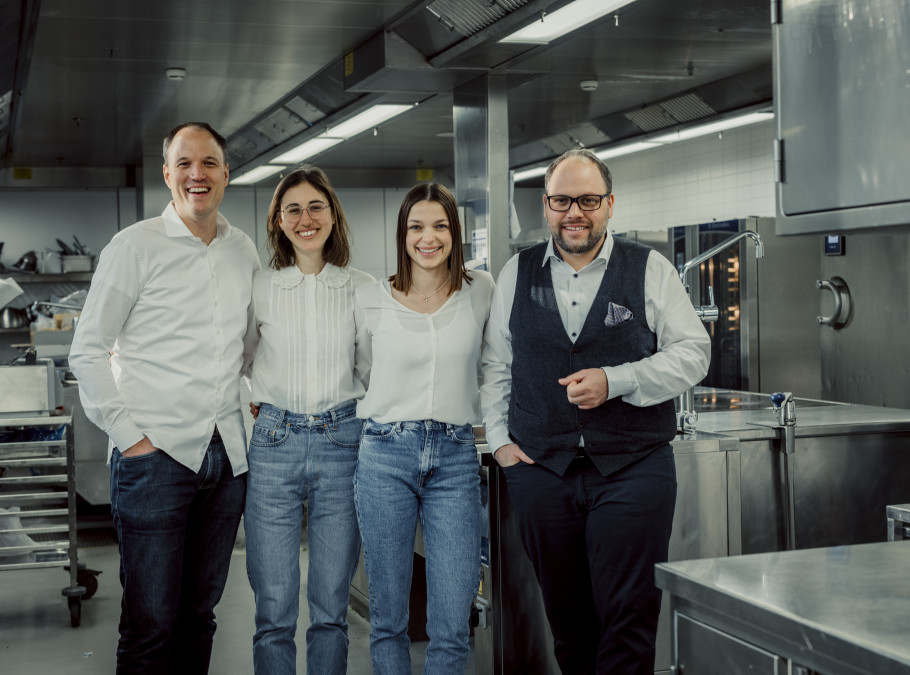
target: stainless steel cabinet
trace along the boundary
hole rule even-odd
[[[792,234],[910,224],[910,192],[905,181],[910,169],[910,137],[907,133],[906,112],[910,107],[910,4],[888,0],[870,0],[858,3],[841,0],[779,0],[774,6],[774,98],[777,130],[776,137],[778,234]]]

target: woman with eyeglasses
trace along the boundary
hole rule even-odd
[[[276,188],[268,212],[268,242],[271,254],[270,268],[254,275],[253,304],[259,339],[252,367],[252,408],[256,417],[249,448],[249,469],[244,520],[248,576],[255,595],[254,672],[271,675],[296,672],[295,634],[298,615],[300,542],[306,503],[309,558],[307,584],[310,624],[306,634],[307,673],[345,674],[348,654],[347,615],[349,587],[359,558],[360,538],[353,502],[353,480],[362,425],[355,412],[355,402],[364,395],[364,376],[355,345],[353,290],[375,280],[369,275],[348,266],[350,252],[348,224],[338,198],[326,175],[318,168],[306,166],[286,176]]]
[[[484,271],[467,272],[463,261],[461,230],[454,196],[440,184],[421,184],[409,190],[399,210],[397,229],[397,272],[388,279],[355,290],[355,317],[359,344],[372,365],[367,393],[358,404],[358,416],[365,420],[355,481],[355,501],[364,544],[365,565],[369,581],[372,665],[374,675],[410,673],[408,610],[416,526],[419,521],[426,553],[428,647],[423,673],[463,673],[469,653],[469,614],[478,587],[480,566],[480,497],[477,453],[471,426],[480,420],[478,375],[482,340],[494,288],[492,276]]]

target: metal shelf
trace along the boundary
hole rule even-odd
[[[14,280],[18,283],[75,283],[90,282],[92,278],[93,272],[74,272],[62,274],[49,274],[7,273],[0,271],[0,277],[9,278]]]
[[[25,538],[26,543],[1,547],[5,555],[31,555],[33,559],[5,564],[0,558],[0,570],[68,566],[70,584],[61,591],[67,597],[72,626],[77,627],[81,620],[81,603],[83,596],[87,597],[87,587],[80,584],[77,550],[74,438],[72,417],[67,415],[0,416],[0,429],[15,431],[25,427],[65,427],[65,438],[60,440],[24,441],[15,439],[0,443],[0,466],[5,467],[0,482],[0,504],[20,507],[16,511],[5,514],[6,521],[0,524],[0,533]],[[35,275],[34,279],[65,277],[69,279],[78,275]],[[22,507],[39,502],[47,506],[31,510]],[[42,539],[52,535],[54,541],[42,541],[30,538],[31,533]]]

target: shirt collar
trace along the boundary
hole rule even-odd
[[[336,288],[343,286],[350,278],[350,271],[346,268],[341,268],[330,263],[326,263],[322,270],[316,275],[316,279],[327,287]],[[288,289],[294,288],[303,281],[304,275],[296,265],[291,265],[275,272],[272,277],[273,283],[280,287]]]
[[[586,267],[597,264],[602,260],[604,265],[608,263],[612,249],[614,244],[613,237],[607,229],[606,236],[598,254]],[[552,258],[566,264],[554,243],[552,236],[548,242],[544,257],[543,256],[542,266],[547,264]]]
[[[196,238],[182,220],[176,211],[173,200],[171,201],[162,214],[166,235],[169,237],[185,237]],[[219,211],[216,216],[216,225],[217,231],[215,239],[222,239],[230,235],[230,226],[226,218]]]

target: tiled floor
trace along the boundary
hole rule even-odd
[[[114,672],[120,595],[118,575],[119,558],[116,545],[109,543],[101,546],[84,546],[79,549],[79,558],[88,568],[102,571],[96,596],[82,603],[81,625],[75,629],[70,626],[70,617],[66,602],[59,591],[70,583],[68,573],[61,568],[33,569],[0,571],[0,672],[4,675],[43,675],[47,674],[84,675]],[[214,675],[252,674],[253,595],[246,577],[244,549],[239,548],[234,552],[224,596],[216,611],[218,627],[215,637],[210,672]],[[350,641],[348,674],[369,675],[369,623],[359,615],[349,611]],[[426,643],[414,643],[412,647],[412,672],[421,673]],[[305,673],[304,618],[298,628],[298,673]],[[301,606],[304,617],[306,586],[301,583]],[[305,570],[307,552],[303,550],[301,564]],[[467,672],[475,672],[472,658]]]

